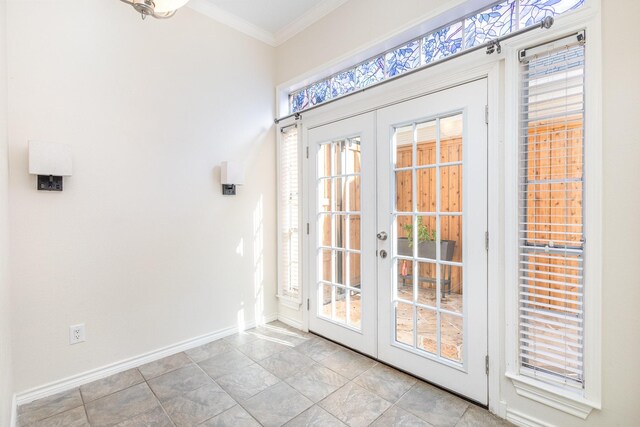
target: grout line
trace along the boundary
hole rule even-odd
[[[90,425],[89,417],[88,414],[87,410],[86,405],[83,404],[83,410],[84,410],[87,423]]]
[[[84,407],[84,404],[71,408],[65,410],[45,417],[34,421],[25,427],[29,427],[36,424],[41,422],[66,413],[81,407]],[[19,417],[34,411],[29,411],[24,413],[17,417],[18,419]],[[85,412],[86,414],[86,409]]]
[[[458,426],[460,423],[462,419],[467,412],[471,406],[472,405],[467,405],[464,412],[462,414],[456,423],[455,426]]]
[[[158,397],[155,392],[148,383],[148,382],[145,378],[145,382],[148,388],[149,388],[156,399],[159,405],[163,412],[167,417],[173,426],[175,427],[175,424],[172,418],[167,412],[162,402]]]
[[[78,388],[79,391],[81,395],[81,399],[83,400],[83,405],[91,404],[92,403],[102,399],[113,395],[122,391],[128,390],[128,389],[139,385],[143,383],[146,383],[146,379],[140,373],[142,380],[140,382],[130,385],[118,390],[109,393],[92,400],[87,402],[84,401],[84,396],[83,398],[82,393],[79,387]],[[113,374],[112,376],[115,375],[119,375],[117,374]],[[137,371],[137,368],[133,368],[131,369],[136,369]],[[110,377],[106,377],[104,379],[108,378]],[[101,380],[97,380],[95,381],[99,381]],[[90,384],[92,383],[87,383]]]

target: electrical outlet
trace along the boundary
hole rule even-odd
[[[85,324],[79,324],[77,325],[73,325],[69,327],[69,341],[70,345],[77,344],[85,341]]]

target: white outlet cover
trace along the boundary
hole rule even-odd
[[[85,341],[85,324],[76,324],[78,325],[73,325],[69,327],[69,344],[71,345],[83,342]]]

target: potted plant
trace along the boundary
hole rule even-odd
[[[413,224],[403,224],[402,227],[408,237],[399,237],[397,251],[398,255],[412,257],[413,255],[413,248],[415,241],[415,237],[417,234],[418,257],[428,259],[436,260],[436,232],[422,222],[422,217],[417,217],[417,233],[414,233]],[[451,240],[441,240],[440,245],[440,256],[441,260],[452,261],[455,245],[455,241]]]

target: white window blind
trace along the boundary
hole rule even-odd
[[[521,373],[548,382],[579,389],[584,387],[584,247],[583,206],[584,184],[584,32],[563,40],[520,52],[521,66],[521,96],[519,154],[519,351]]]
[[[280,240],[281,244],[279,249],[280,255],[280,295],[295,299],[299,299],[299,261],[300,257],[299,248],[300,239],[299,234],[299,171],[298,148],[298,130],[296,126],[282,129],[279,156],[279,177],[280,193],[279,208]]]

